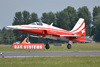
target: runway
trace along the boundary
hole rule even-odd
[[[0,52],[0,57],[35,57],[48,56],[53,56],[51,57],[56,56],[100,56],[100,51],[86,51],[82,52],[78,51],[80,52]]]

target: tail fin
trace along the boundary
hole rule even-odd
[[[79,35],[86,36],[85,24],[85,20],[82,18],[80,18],[74,27],[71,31],[72,32]]]

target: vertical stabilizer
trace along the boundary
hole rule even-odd
[[[72,32],[79,35],[86,36],[85,24],[85,20],[82,18],[80,18],[74,27],[71,31]]]

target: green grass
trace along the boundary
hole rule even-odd
[[[65,57],[29,57],[15,58],[0,58],[0,67],[100,67],[100,56],[67,56]]]
[[[100,56],[63,56],[61,57],[22,57],[22,58],[20,57],[14,58],[15,57],[11,58],[0,58],[0,67],[100,67]],[[50,45],[50,49],[49,50],[43,49],[39,50],[41,49],[13,49],[11,45],[0,45],[0,52],[26,52],[30,51],[34,52],[47,51],[45,52],[50,51],[100,51],[100,43],[75,43],[77,44],[73,44],[71,49],[68,49],[66,48],[67,44],[63,44],[62,46],[56,46]]]
[[[48,50],[44,48],[45,49],[14,49],[13,50],[12,45],[0,45],[0,52],[30,52],[28,51],[35,52],[42,52],[40,51],[44,52],[43,51],[49,52],[47,51],[100,51],[100,43],[77,43],[73,44],[71,49],[67,49],[67,44],[63,44],[62,46],[56,46],[50,45],[50,49],[48,49]]]

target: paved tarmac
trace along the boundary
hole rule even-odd
[[[34,57],[45,56],[100,56],[100,51],[83,51],[85,52],[81,51],[83,52],[80,51],[78,52],[0,52],[0,57],[32,57],[30,56]]]

